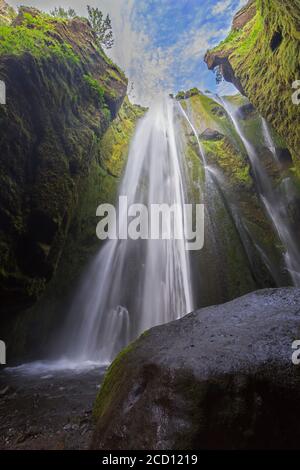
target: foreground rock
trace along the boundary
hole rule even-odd
[[[299,420],[300,380],[300,367],[292,364],[292,342],[300,336],[300,289],[285,288],[258,291],[223,305],[206,308],[191,314],[181,320],[150,330],[118,357],[111,367],[99,393],[95,407],[95,414],[98,420],[92,443],[93,449],[199,449],[298,448],[300,440]]]

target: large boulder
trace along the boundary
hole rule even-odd
[[[284,288],[258,291],[222,305],[210,307],[192,313],[180,320],[150,330],[121,354],[110,367],[96,401],[95,412],[97,423],[91,446],[94,449],[202,449],[299,448],[300,436],[299,422],[300,416],[300,367],[292,364],[292,344],[300,335],[300,289]]]

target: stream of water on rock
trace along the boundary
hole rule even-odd
[[[284,255],[285,259],[286,267],[295,287],[300,287],[300,254],[299,245],[291,225],[287,210],[288,206],[288,194],[280,189],[274,189],[270,179],[262,164],[254,146],[247,138],[237,117],[237,109],[232,105],[228,99],[217,97],[217,101],[224,107],[230,117],[239,136],[248,154],[255,177],[256,184],[267,215],[270,219],[281,241],[285,251]],[[262,129],[266,145],[272,153],[278,163],[278,158],[276,152],[276,147],[272,139],[267,123],[262,118]]]

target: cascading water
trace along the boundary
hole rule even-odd
[[[182,208],[184,203],[205,203],[205,244],[203,249],[190,255],[183,237],[169,240],[131,239],[123,236],[106,241],[86,271],[72,304],[66,323],[54,345],[55,352],[52,356],[55,362],[34,363],[28,366],[28,371],[67,369],[79,370],[96,365],[110,363],[119,351],[148,328],[177,319],[196,308],[222,302],[258,287],[257,265],[264,274],[265,267],[280,286],[273,274],[273,260],[252,234],[238,206],[232,199],[232,195],[221,169],[212,164],[199,135],[205,125],[205,118],[194,116],[192,105],[188,102],[183,106],[175,100],[165,100],[153,106],[139,123],[130,147],[126,168],[119,190],[119,197],[127,197],[127,206],[142,204],[148,208],[154,204],[176,205]],[[214,100],[226,110],[230,119],[248,154],[252,167],[252,175],[265,210],[286,250],[285,258],[286,266],[296,286],[300,284],[299,254],[286,213],[288,202],[279,191],[274,189],[254,147],[248,140],[235,114],[236,109],[227,101],[215,96]],[[128,213],[121,204],[117,206],[118,234],[127,234]],[[276,159],[276,149],[266,123],[263,127],[266,145]],[[189,152],[195,153],[196,164],[192,162]]]
[[[278,157],[275,144],[274,144],[268,125],[267,121],[263,118],[261,118],[262,124],[262,128],[263,134],[267,148],[268,148],[275,158],[278,163]]]
[[[285,196],[282,192],[273,189],[270,179],[261,162],[255,148],[247,138],[237,118],[235,108],[227,99],[214,96],[216,100],[223,106],[230,117],[239,136],[244,145],[250,160],[255,177],[257,187],[266,211],[267,216],[269,217],[283,245],[285,252],[284,256],[287,269],[295,286],[300,286],[300,253],[298,244],[295,238],[287,212],[288,202]],[[262,127],[266,145],[273,154],[277,160],[276,147],[273,141],[266,122],[262,120]]]
[[[186,250],[184,239],[159,240],[142,240],[118,239],[105,242],[86,274],[83,284],[74,300],[63,337],[68,336],[67,355],[78,362],[91,360],[109,363],[119,351],[142,332],[150,327],[177,319],[194,309],[189,254]],[[186,197],[185,189],[186,185],[183,158],[183,147],[177,127],[178,104],[170,100],[166,100],[161,103],[153,106],[138,126],[130,148],[126,169],[119,191],[119,196],[127,196],[129,205],[139,203],[148,207],[152,204],[184,205]],[[127,215],[119,206],[119,233],[127,233]]]

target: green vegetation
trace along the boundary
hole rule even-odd
[[[299,4],[298,0],[292,0],[288,2],[281,2],[277,0],[266,2],[256,0],[257,9],[255,17],[244,25],[242,29],[232,31],[227,38],[209,53],[216,56],[227,57],[236,77],[241,83],[246,95],[256,108],[277,131],[282,138],[286,140],[297,168],[294,173],[299,174],[300,161],[299,157],[300,135],[297,124],[300,120],[300,107],[293,104],[291,97],[293,92],[292,83],[299,78],[300,51],[299,46],[300,34],[299,30],[300,16]]]
[[[222,139],[224,140],[216,141],[204,141],[203,143],[206,154],[209,161],[218,165],[218,167],[222,169],[222,174],[230,178],[231,184],[246,185],[251,188],[252,182],[250,174],[250,167],[249,163],[233,146],[227,138]]]
[[[114,389],[119,388],[122,381],[128,380],[128,376],[124,368],[122,372],[122,366],[127,355],[134,349],[136,343],[131,343],[125,348],[121,351],[111,365],[106,373],[102,384],[94,405],[93,414],[95,419],[102,417],[108,409],[114,396]]]
[[[88,14],[88,18],[96,35],[99,46],[104,47],[108,49],[112,47],[114,43],[111,20],[108,14],[104,19],[103,13],[97,8],[94,8],[87,5]]]
[[[57,7],[49,13],[55,17],[69,19],[75,18],[77,16],[76,11],[72,8],[65,9],[62,7]]]
[[[196,96],[201,94],[200,90],[197,88],[195,87],[187,91],[179,91],[176,96],[175,99],[180,100],[187,99],[193,96]]]
[[[102,138],[100,152],[101,164],[108,173],[115,176],[120,177],[126,160],[130,141],[134,131],[137,119],[138,119],[145,113],[145,109],[141,107],[131,105],[127,97],[125,99],[117,117]]]
[[[42,13],[38,16],[34,17],[28,13],[24,13],[24,20],[20,26],[0,26],[0,55],[21,55],[27,51],[38,58],[46,58],[55,55],[61,58],[64,58],[78,64],[79,59],[73,50],[70,44],[61,41],[57,39],[51,34],[54,30],[58,20],[55,19],[48,15]]]
[[[93,78],[90,74],[87,74],[83,76],[83,77],[86,82],[95,93],[97,96],[102,106],[104,103],[104,88],[100,85],[99,81]]]
[[[39,331],[42,346],[61,316],[58,298],[64,299],[87,260],[99,248],[99,241],[95,235],[97,220],[95,213],[97,206],[103,202],[114,202],[120,175],[126,161],[128,142],[138,117],[143,111],[126,103],[112,125],[122,127],[120,119],[125,120],[122,132],[110,131],[110,138],[106,136],[112,118],[119,110],[126,91],[127,79],[97,45],[92,43],[94,36],[87,19],[75,18],[80,35],[73,28],[74,23],[66,18],[52,16],[27,7],[22,7],[14,24],[0,26],[0,55],[2,71],[9,81],[11,99],[7,106],[0,108],[1,127],[5,130],[0,136],[0,204],[4,211],[8,229],[0,231],[1,297],[4,301],[1,306],[1,329],[5,325],[11,356],[25,352],[32,324]],[[32,225],[40,228],[34,237],[30,231]],[[17,317],[9,314],[19,312],[21,306],[27,310]],[[113,158],[116,164],[110,160],[109,149],[113,149]],[[10,55],[10,60],[5,60],[5,55]]]

